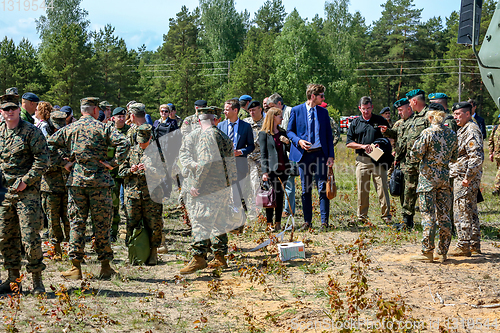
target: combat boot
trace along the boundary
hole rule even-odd
[[[432,251],[430,252],[423,253],[410,257],[411,262],[412,261],[415,261],[432,263],[433,261],[433,253]]]
[[[64,278],[71,280],[77,280],[82,279],[82,277],[81,262],[73,258],[72,263],[72,268],[69,270],[62,272],[61,275]]]
[[[207,267],[207,263],[204,257],[203,256],[195,255],[192,259],[188,264],[188,265],[181,269],[180,272],[181,275],[191,274],[199,270],[203,269]]]
[[[105,280],[111,279],[111,277],[117,274],[116,271],[115,271],[111,268],[109,260],[102,260],[101,263],[101,270],[99,274],[99,278]]]
[[[471,252],[468,246],[460,247],[458,246],[453,249],[453,250],[448,252],[448,255],[451,257],[471,257]]]
[[[18,287],[18,292],[22,292],[22,287],[21,283],[16,281],[20,277],[20,273],[18,269],[9,269],[8,272],[8,277],[0,286],[0,294],[9,294],[15,292]],[[17,286],[17,288],[12,289],[11,287],[11,283],[15,283]]]
[[[164,254],[168,253],[168,249],[166,243],[164,243],[161,247],[157,249],[157,253]]]
[[[447,254],[434,254],[434,261],[438,262],[443,263],[447,260]]]
[[[480,244],[476,244],[478,245],[470,246],[470,248],[471,254],[477,255],[482,254],[480,247]]]
[[[225,269],[228,268],[227,262],[225,256],[221,254],[217,253],[216,253],[213,260],[208,263],[208,267],[212,269],[219,268]]]
[[[33,274],[32,272],[33,286],[33,292],[32,290],[33,295],[37,296],[43,293],[45,293],[45,288],[42,281],[42,276],[41,272],[34,272]]]
[[[54,254],[53,259],[56,261],[61,261],[62,259],[62,249],[60,243],[55,243],[54,246]]]
[[[156,247],[152,247],[150,251],[150,255],[147,262],[147,265],[152,266],[158,265],[157,264],[158,258],[157,253],[157,249]]]

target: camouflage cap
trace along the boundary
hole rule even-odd
[[[152,127],[152,126],[146,123],[141,125],[137,128],[137,142],[140,143],[145,143],[149,141],[151,137]]]
[[[129,108],[129,112],[132,114],[140,116],[145,116],[146,110],[146,108],[144,104],[142,103],[133,103],[135,104],[131,104]]]
[[[400,99],[394,103],[394,108],[396,108],[396,109],[404,105],[410,104],[409,103],[409,102],[408,98],[402,98]]]
[[[5,94],[10,95],[19,95],[18,88],[16,87],[12,87],[7,89],[6,88]]]
[[[99,100],[99,98],[97,97],[88,97],[80,100],[81,106],[98,106]]]
[[[216,116],[217,118],[220,117],[222,110],[221,108],[214,106],[209,106],[211,107],[206,107],[198,108],[198,115],[203,114],[212,114]]]
[[[410,91],[406,94],[406,98],[411,99],[418,95],[423,95],[425,98],[425,92],[423,90],[419,89],[415,89]]]
[[[19,107],[19,97],[18,95],[6,94],[1,96],[0,97],[0,108],[3,109],[10,107]]]
[[[99,107],[102,109],[105,109],[103,108],[114,106],[107,101],[103,101],[99,103]]]
[[[66,125],[66,121],[67,115],[65,112],[61,111],[52,111],[50,115],[50,120],[54,127],[58,130]]]

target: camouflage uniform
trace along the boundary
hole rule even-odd
[[[454,206],[453,206],[455,226],[457,230],[458,246],[459,248],[480,250],[480,225],[478,216],[477,199],[482,173],[482,165],[484,160],[483,141],[481,132],[477,124],[472,119],[458,130],[458,158],[457,162],[450,165],[450,176],[454,181]],[[468,187],[462,186],[462,182],[465,178],[470,182]]]
[[[262,127],[265,118],[263,116],[259,121],[255,122],[252,117],[244,118],[244,121],[250,124],[252,128],[254,140],[255,147],[254,151],[247,156],[249,168],[250,179],[252,187],[253,199],[254,197],[253,203],[254,203],[258,188],[259,190],[262,174],[260,156],[260,147],[258,138],[258,134]]]
[[[189,193],[190,188],[188,179],[192,179],[196,170],[197,162],[198,158],[196,153],[200,135],[202,132],[201,127],[198,127],[190,133],[183,137],[182,145],[179,152],[179,161],[182,166],[182,176],[184,177],[183,182],[181,189],[181,197],[185,198],[185,204],[188,212],[192,212],[193,206],[193,202],[192,197]]]
[[[118,231],[119,225],[121,220],[119,212],[120,204],[120,187],[124,185],[124,181],[122,177],[118,176],[118,167],[110,171],[110,173],[113,178],[114,184],[112,191],[113,211],[113,215],[111,233],[112,238],[116,238]],[[108,151],[107,153],[108,161],[114,159],[116,147],[108,147]],[[115,127],[119,132],[126,136],[131,126],[125,124],[122,128],[118,129]]]
[[[200,128],[200,127],[197,114],[192,114],[194,115],[189,116],[184,119],[182,127],[180,128],[181,132],[184,137],[186,136],[193,131],[198,128]]]
[[[489,154],[492,155],[497,167],[497,171],[494,183],[494,192],[495,194],[499,192],[500,192],[500,131],[497,130],[497,128],[498,124],[490,134],[488,141]]]
[[[196,170],[188,180],[188,189],[192,187],[199,190],[199,195],[193,198],[193,211],[189,213],[192,217],[194,241],[192,245],[192,255],[197,256],[203,256],[210,251],[210,245],[214,254],[227,255],[227,245],[228,239],[226,234],[224,213],[230,201],[231,188],[227,187],[227,180],[232,185],[236,180],[236,163],[234,159],[233,144],[227,135],[213,126],[201,132],[196,147],[197,163]],[[221,157],[225,160],[225,169]]]
[[[451,239],[451,222],[449,214],[452,204],[452,194],[449,179],[449,163],[456,162],[458,153],[457,149],[458,145],[456,133],[444,125],[433,125],[429,128],[425,129],[415,143],[410,153],[410,162],[416,163],[420,161],[420,168],[417,192],[419,194],[420,210],[422,218],[423,235],[422,244],[422,253],[434,252],[434,242],[436,231],[436,224],[438,228],[439,240],[437,253],[441,255],[447,254]]]
[[[418,172],[418,168],[419,164],[417,160],[410,163],[406,160],[409,156],[408,155],[416,141],[424,129],[428,128],[430,124],[427,118],[427,105],[421,112],[414,112],[413,116],[406,121],[403,131],[405,132],[401,142],[406,146],[405,156],[403,161],[403,156],[398,157],[397,161],[401,161],[401,169],[404,174],[404,191],[402,201],[403,199],[403,214],[411,216],[415,215],[415,207],[417,198]],[[404,148],[401,146],[400,154],[402,154]]]
[[[135,145],[130,151],[129,155],[123,164],[119,167],[119,176],[124,178],[125,186],[126,209],[128,218],[127,223],[127,240],[130,238],[134,230],[139,227],[141,220],[150,237],[150,246],[155,249],[161,245],[163,224],[162,215],[162,204],[153,201],[150,196],[147,184],[146,176],[144,170],[139,170],[133,173],[130,166],[144,163],[149,168],[151,168],[151,162],[144,154],[144,150],[139,145]]]
[[[22,107],[21,108],[20,118],[25,121],[29,123],[34,124],[35,121],[34,120],[33,116],[28,113],[27,110]]]
[[[240,108],[240,109],[238,113],[238,118],[242,120],[243,120],[247,118],[251,116],[250,115],[248,111],[243,108]]]
[[[95,228],[95,246],[99,261],[113,260],[113,252],[110,245],[110,231],[113,207],[111,188],[115,185],[107,168],[99,162],[107,160],[107,150],[109,146],[116,147],[115,160],[108,162],[112,167],[117,167],[125,160],[131,145],[124,136],[112,126],[98,121],[89,115],[83,115],[79,120],[61,129],[48,139],[48,143],[55,148],[64,149],[71,151],[71,159],[74,163],[66,184],[69,189],[68,199],[71,230],[69,255],[71,260],[82,261],[85,254],[85,239],[86,223],[89,211]],[[93,105],[94,99],[88,102],[82,101],[83,105]]]
[[[0,250],[3,256],[5,269],[12,270],[19,270],[21,265],[21,239],[26,248],[27,269],[29,273],[39,272],[45,269],[46,265],[42,262],[43,257],[40,234],[42,223],[40,196],[39,190],[41,177],[49,163],[49,155],[45,138],[40,129],[31,124],[20,119],[19,124],[15,129],[9,130],[5,122],[0,123],[0,166],[4,179],[4,184],[8,190],[0,209]],[[27,185],[25,190],[18,192],[16,190],[22,181]]]
[[[338,125],[332,117],[330,117],[330,124],[332,129],[333,143],[334,148],[340,139],[340,129]]]
[[[452,114],[450,114],[449,110],[444,111],[447,115],[444,121],[444,125],[451,129],[452,130],[456,133],[458,132],[459,128]]]

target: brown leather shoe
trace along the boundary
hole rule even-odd
[[[469,248],[461,247],[456,246],[453,250],[452,250],[448,252],[448,256],[453,257],[471,257],[471,252]]]
[[[202,256],[195,255],[192,259],[185,267],[180,270],[180,274],[184,275],[189,274],[195,273],[197,271],[203,269],[207,267],[207,263],[204,257]]]
[[[224,269],[228,268],[227,261],[224,255],[220,254],[215,254],[215,256],[213,260],[208,263],[208,268],[214,269],[216,268],[220,268]]]

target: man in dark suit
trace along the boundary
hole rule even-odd
[[[240,184],[240,188],[244,192],[243,195],[247,204],[253,203],[253,200],[248,200],[251,191],[247,191],[250,187],[248,180],[248,164],[247,157],[255,148],[253,133],[251,125],[243,121],[238,118],[238,113],[240,109],[240,104],[238,99],[230,99],[225,102],[224,108],[224,112],[226,119],[217,126],[221,131],[228,135],[233,142],[234,155],[236,158],[237,179]],[[234,202],[238,202],[239,195],[233,192]]]
[[[290,160],[299,163],[299,170],[302,186],[302,199],[304,218],[305,222],[300,230],[306,230],[312,227],[312,200],[311,193],[314,181],[314,174],[318,178],[318,182],[320,201],[321,221],[322,225],[321,230],[325,231],[328,227],[329,211],[329,201],[326,195],[326,184],[328,167],[334,165],[334,154],[333,139],[328,112],[326,109],[319,106],[324,100],[324,96],[325,86],[317,84],[309,84],[306,91],[307,99],[305,103],[292,108],[288,124],[287,133],[289,138],[293,144],[290,149]]]
[[[476,121],[480,129],[482,134],[483,140],[486,139],[487,135],[486,127],[484,118],[483,118],[476,113],[477,105],[476,101],[472,99],[470,99],[466,102],[469,102],[472,106],[472,116]]]

